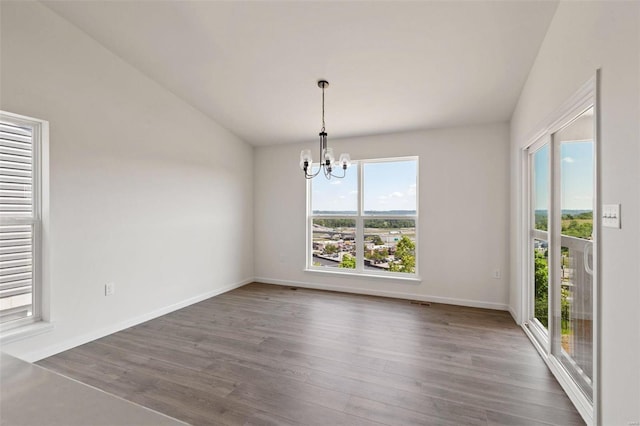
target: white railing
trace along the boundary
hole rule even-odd
[[[566,302],[562,304],[561,322],[564,330],[562,346],[576,368],[576,372],[581,375],[585,382],[591,383],[593,368],[593,281],[592,272],[593,258],[593,241],[584,239],[563,235],[561,235],[561,245],[563,249],[562,260],[562,288]]]

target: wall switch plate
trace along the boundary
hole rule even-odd
[[[110,296],[114,294],[115,290],[115,284],[113,283],[109,283],[105,284],[105,296]]]
[[[607,227],[621,229],[621,204],[609,204],[607,205],[602,205],[602,226]]]
[[[492,275],[494,279],[500,279],[501,277],[501,270],[499,269],[494,269],[493,274],[494,275]]]

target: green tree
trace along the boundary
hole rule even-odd
[[[377,235],[374,235],[366,238],[369,240],[369,241],[375,245],[383,245],[384,243],[380,235],[375,234]]]
[[[584,239],[590,239],[592,235],[592,222],[590,221],[584,220],[580,222],[574,219],[575,220],[570,220],[568,224],[563,221],[561,233],[565,235],[576,237]]]
[[[355,226],[355,219],[314,219],[313,221],[314,225],[322,226],[329,228],[351,228]]]
[[[390,229],[411,228],[415,227],[415,219],[367,219],[365,222],[365,228],[377,228]]]
[[[547,329],[549,324],[548,317],[548,253],[546,250],[543,252],[536,250],[534,259],[535,299],[535,316]],[[566,334],[570,332],[570,318],[569,309],[570,311],[569,290],[563,286],[561,289],[561,323],[562,333]],[[566,261],[563,257],[563,263]]]
[[[339,265],[340,268],[355,269],[356,267],[356,258],[346,253],[343,256],[341,261]]]
[[[403,236],[396,246],[395,258],[397,262],[392,262],[389,266],[390,271],[394,272],[415,273],[415,245],[407,236]]]
[[[375,249],[369,252],[369,251],[365,252],[365,258],[373,261],[377,263],[381,262],[385,260],[386,260],[389,255],[388,249],[386,248],[382,248],[384,249]]]
[[[535,317],[546,327],[548,327],[548,268],[547,251],[542,252],[536,249],[534,261],[535,297]]]
[[[548,221],[547,212],[537,211],[535,213],[535,228],[539,230],[547,230],[548,226]]]
[[[327,254],[333,254],[338,252],[338,247],[335,245],[331,244],[327,244],[324,249],[324,253]]]

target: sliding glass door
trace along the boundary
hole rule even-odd
[[[593,294],[594,290],[593,267],[593,254],[594,234],[593,230],[594,194],[594,131],[593,108],[589,108],[566,126],[553,134],[553,142],[559,155],[556,161],[559,172],[559,194],[560,264],[559,276],[555,281],[559,291],[560,309],[555,312],[556,335],[560,338],[552,347],[552,351],[587,397],[592,401],[593,361]]]
[[[558,123],[550,132],[528,148],[529,183],[528,274],[527,298],[529,309],[527,327],[546,355],[557,361],[558,369],[589,402],[593,402],[594,314],[594,291],[596,284],[594,247],[596,236],[594,229],[595,192],[595,126],[593,106],[586,106],[575,114]]]

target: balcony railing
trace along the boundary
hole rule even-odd
[[[573,372],[583,388],[590,393],[593,369],[593,269],[593,241],[585,239],[562,235],[561,240],[562,254],[561,269],[561,341],[562,349],[566,354],[565,361],[571,364],[569,370]]]

